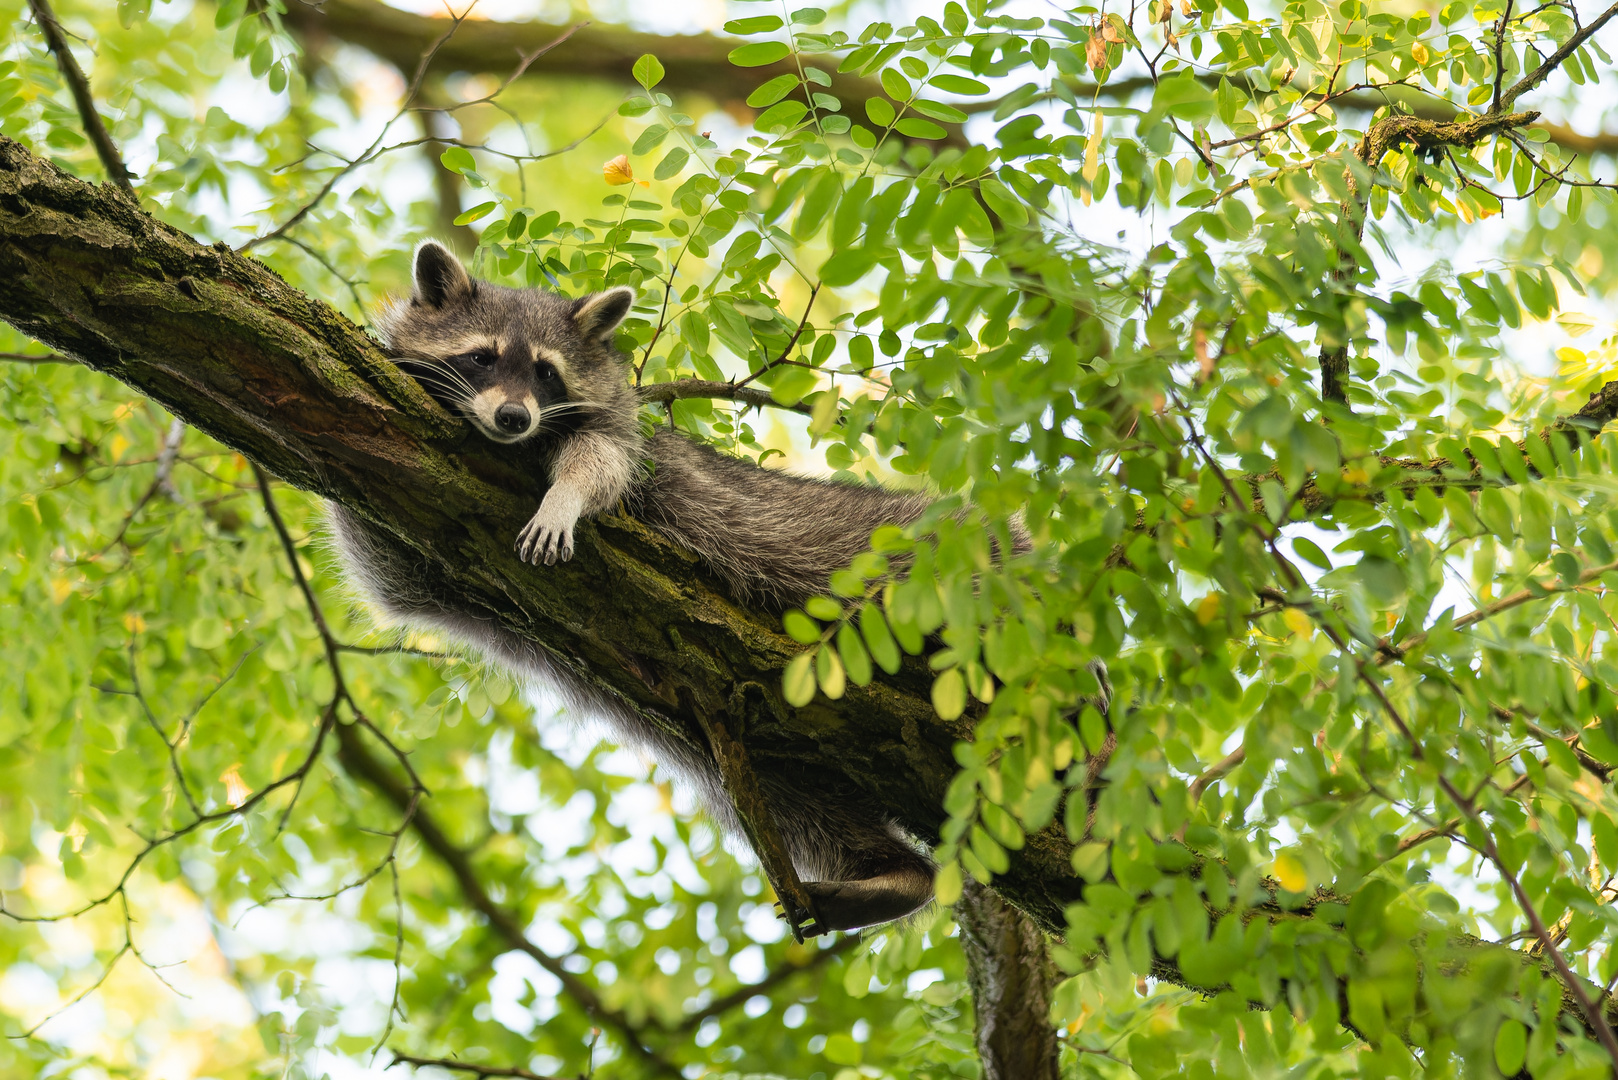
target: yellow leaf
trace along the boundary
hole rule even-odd
[[[1284,889],[1294,892],[1304,892],[1308,886],[1308,878],[1302,863],[1294,856],[1287,854],[1281,854],[1274,861],[1274,874]]]
[[[1222,593],[1212,592],[1203,597],[1196,607],[1196,618],[1200,625],[1207,626],[1219,617],[1222,603]]]
[[[1364,468],[1359,466],[1349,467],[1343,470],[1343,479],[1349,483],[1353,484],[1362,485],[1368,483],[1370,478],[1368,471]]]
[[[935,899],[941,904],[946,906],[954,903],[961,895],[963,882],[961,869],[958,862],[951,862],[939,871],[935,880]]]
[[[1579,337],[1593,329],[1595,322],[1589,315],[1577,312],[1562,312],[1556,318],[1557,323],[1574,338]]]
[[[1282,614],[1283,623],[1295,634],[1304,637],[1310,637],[1313,633],[1313,624],[1310,618],[1301,610],[1289,607],[1284,610]]]
[[[944,720],[954,720],[963,714],[966,702],[966,688],[963,676],[959,668],[950,668],[940,674],[935,680],[932,690],[932,701],[939,717]]]
[[[138,634],[144,632],[146,628],[145,621],[139,613],[131,612],[125,614],[123,618],[123,624],[128,631],[133,634]]]
[[[50,584],[51,593],[54,603],[59,604],[63,603],[72,593],[72,583],[63,577],[53,577]]]
[[[1418,65],[1426,66],[1430,59],[1430,55],[1429,50],[1419,41],[1415,41],[1411,47],[1411,55]]]
[[[1091,132],[1087,142],[1081,175],[1088,184],[1093,184],[1099,169],[1099,148],[1103,132],[1103,115],[1098,111],[1093,114]]]
[[[245,783],[240,774],[240,763],[235,763],[228,767],[218,778],[226,785],[227,793],[227,801],[233,808],[241,806],[253,793],[251,788]]]
[[[120,460],[124,451],[130,446],[130,441],[121,433],[115,434],[110,442],[110,450],[113,461]]]
[[[644,187],[649,187],[649,183],[645,181],[636,181],[627,154],[621,154],[602,165],[603,179],[608,185],[617,186],[638,183]]]

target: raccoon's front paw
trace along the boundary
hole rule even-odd
[[[566,562],[574,553],[573,534],[578,515],[557,513],[555,509],[542,505],[531,520],[524,527],[516,540],[516,551],[520,560],[537,565],[542,561],[547,565],[554,565],[558,560]]]

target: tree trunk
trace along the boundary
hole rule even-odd
[[[982,1080],[1059,1080],[1059,1043],[1049,1017],[1052,993],[1059,975],[1047,952],[1045,935],[1029,918],[987,888],[968,878],[955,908],[975,1009],[976,1046],[983,1069]]]

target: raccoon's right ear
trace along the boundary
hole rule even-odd
[[[581,335],[589,339],[605,341],[628,315],[637,295],[634,289],[626,286],[618,286],[574,301],[573,318]]]
[[[473,293],[474,285],[460,261],[450,250],[438,242],[429,240],[421,243],[415,251],[413,275],[415,288],[413,300],[440,308],[446,303],[465,299]]]

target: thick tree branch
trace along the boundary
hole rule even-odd
[[[661,36],[618,26],[593,24],[573,34],[566,48],[539,58],[527,71],[538,76],[599,79],[629,85],[633,63],[643,54],[655,53],[666,71],[660,89],[706,95],[721,105],[740,103],[760,84],[779,74],[798,74],[791,59],[762,67],[738,68],[726,58],[742,41],[705,34]],[[318,5],[293,0],[285,17],[288,26],[306,38],[335,38],[359,46],[407,72],[450,22],[447,18],[416,15],[373,0],[328,0]],[[506,73],[519,58],[552,40],[563,27],[545,23],[467,19],[437,51],[430,70],[441,73],[450,71]],[[817,64],[833,79],[826,91],[851,104],[882,93],[876,82],[836,72],[835,58]]]
[[[1061,976],[1049,956],[1043,933],[1022,913],[988,889],[968,877],[955,910],[974,1003],[976,1043],[984,1080],[1059,1080],[1059,1042],[1049,1018],[1052,994]]]

